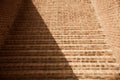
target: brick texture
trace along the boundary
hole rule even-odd
[[[21,4],[21,0],[16,0],[18,1],[14,0],[1,0],[0,3],[0,48],[2,44],[3,46],[4,40],[6,37],[12,24],[13,23],[16,16],[18,10]]]
[[[99,22],[103,29],[103,31],[106,35],[107,41],[111,46],[112,50],[114,51],[114,55],[115,55],[118,62],[120,63],[119,57],[120,59],[120,53],[119,55],[120,51],[120,3],[119,5],[120,1],[118,0],[102,0],[104,1],[96,0],[91,0],[92,3],[96,12],[96,16],[97,16]]]
[[[24,0],[21,8],[20,8],[18,16],[17,16],[9,34],[8,35],[7,40],[6,38],[5,43],[0,51],[0,72],[1,80],[116,80],[115,78],[119,77],[118,71],[119,69],[119,64],[116,63],[116,59],[113,55],[113,53],[110,45],[106,43],[106,38],[99,23],[98,22],[94,12],[94,10],[91,4],[90,0]]]

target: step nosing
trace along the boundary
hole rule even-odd
[[[77,46],[75,47],[80,46],[84,46],[88,45],[88,48],[90,46],[94,46],[92,45],[97,46],[111,46],[108,44],[57,44],[59,45],[54,44],[50,44],[38,45],[33,45],[29,44],[31,45],[28,45],[24,44],[26,45],[22,44],[20,45],[5,45],[8,46]]]
[[[9,34],[8,36],[45,36],[60,36],[62,35],[65,36],[69,35],[67,36],[76,36],[74,35],[83,36],[95,36],[93,35],[98,36],[105,36],[107,35],[98,34],[92,33],[94,34],[78,34],[74,33],[68,34],[70,33],[66,34],[62,34],[56,33],[57,34],[52,33],[48,35],[46,35],[45,35],[47,33],[44,33],[45,34],[43,35],[44,34],[42,33],[43,34],[39,33],[29,33],[21,34],[17,33],[19,34],[16,33],[14,34]],[[53,35],[53,34],[54,34],[55,35]]]
[[[61,58],[65,59],[63,58],[75,58],[78,59],[76,58],[84,59],[88,58],[87,59],[89,58],[90,60],[91,58],[96,59],[104,59],[108,58],[111,59],[115,59],[111,56],[98,56],[100,57],[96,56],[67,56],[63,54],[64,55],[60,55],[62,56],[56,54],[56,56],[36,56],[38,55],[34,56],[36,55],[30,56],[18,56],[20,55],[16,56],[11,56],[13,57],[7,56],[2,56],[0,59],[14,59],[15,57],[15,59],[19,58],[23,59],[22,58],[28,59],[29,58],[35,58],[33,59],[42,58],[40,59],[45,58],[52,58],[50,59],[55,58],[59,58],[57,59]]]

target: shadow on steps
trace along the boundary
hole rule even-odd
[[[65,57],[65,56],[61,51],[59,47],[53,37],[43,20],[39,13],[37,11],[31,0],[24,0],[22,6],[16,19],[8,36],[10,36],[6,39],[5,44],[0,52],[0,75],[1,79],[0,80],[78,80],[69,64]],[[44,31],[40,33],[35,32],[36,28],[37,30]],[[7,41],[13,41],[13,42],[8,45]],[[33,29],[29,32],[31,33],[25,33],[30,30],[31,27]],[[19,31],[24,31],[20,33],[17,33],[17,29]],[[13,44],[18,41],[18,40],[22,42],[19,43]],[[19,37],[20,36],[18,35],[24,35],[21,37]],[[25,30],[26,27],[29,30]],[[34,37],[31,37],[31,35],[34,35]],[[29,41],[32,41],[32,43],[29,43]],[[24,44],[27,43],[29,44]],[[17,37],[15,36],[19,36]],[[60,57],[62,58],[59,58]]]

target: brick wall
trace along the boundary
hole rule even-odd
[[[21,0],[1,0],[0,3],[0,45],[2,45],[5,37],[6,36],[8,31],[14,20],[19,7],[21,2]]]
[[[101,0],[103,1],[99,0],[91,0],[92,3],[94,7],[96,14],[97,17],[100,23],[103,28],[104,33],[107,35],[108,43],[111,44],[113,51],[114,51],[114,55],[116,56],[120,63],[119,57],[120,59],[120,53],[119,55],[120,51],[120,3],[119,5],[120,1],[118,0]]]

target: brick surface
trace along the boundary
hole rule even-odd
[[[23,4],[8,36],[6,40],[4,45],[0,51],[0,67],[1,71],[0,72],[1,80],[115,80],[114,77],[118,75],[119,66],[117,63],[109,44],[106,43],[106,39],[105,36],[101,30],[101,28],[97,21],[93,8],[90,1],[88,0],[34,0],[30,1],[24,0]]]
[[[0,3],[0,48],[2,44],[3,45],[4,44],[4,40],[6,37],[8,33],[10,28],[11,28],[12,23],[13,23],[18,11],[21,4],[21,0],[16,0],[18,1],[14,0],[8,0],[10,1],[6,0],[1,0]]]
[[[104,1],[91,0],[92,3],[94,7],[96,13],[97,19],[98,17],[98,22],[99,22],[103,29],[103,31],[106,35],[107,39],[107,41],[111,46],[115,56],[116,56],[117,61],[120,63],[119,57],[120,59],[120,53],[119,55],[120,51],[120,34],[119,36],[120,32],[120,3],[119,5],[120,0],[102,0]]]

